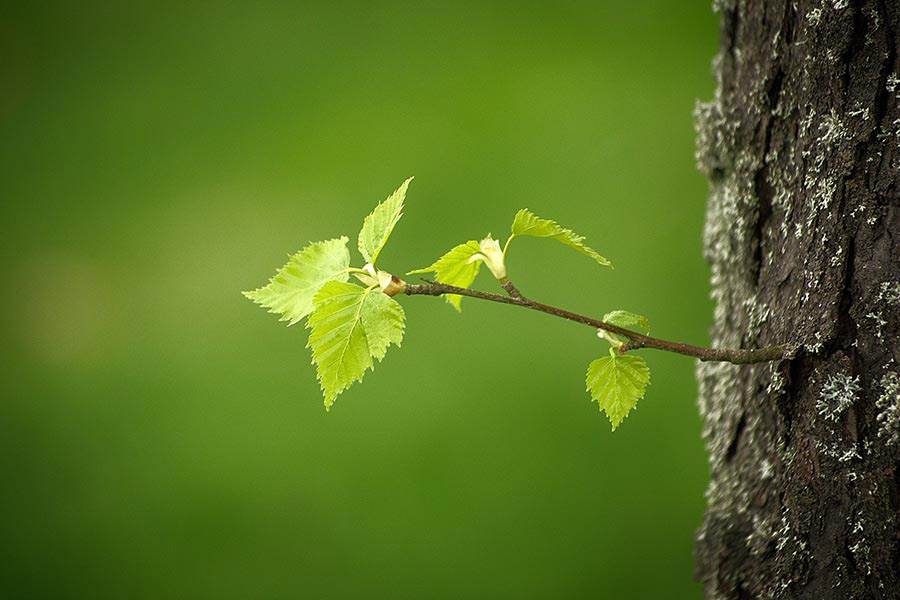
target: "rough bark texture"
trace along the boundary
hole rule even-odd
[[[711,467],[707,512],[697,540],[697,576],[704,582],[707,598],[900,598],[900,205],[900,39],[900,0],[719,0],[723,42],[714,66],[719,83],[714,101],[698,105],[698,162],[711,181],[705,244],[716,303],[713,346],[748,347],[788,342],[799,348],[792,360],[751,366],[709,363],[699,364],[700,400]]]

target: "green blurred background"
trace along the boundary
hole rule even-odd
[[[523,238],[514,246],[508,269],[521,290],[538,299],[597,316],[617,307],[647,314],[660,337],[705,344],[712,310],[700,244],[707,185],[694,166],[693,102],[713,95],[710,61],[717,47],[717,23],[707,0],[638,2],[270,3],[30,3],[0,9],[0,188],[4,209],[2,284],[5,339],[0,440],[3,588],[10,598],[694,598],[701,589],[692,579],[694,530],[700,525],[707,474],[691,359],[646,351],[654,379],[646,397],[615,434],[583,389],[586,365],[607,351],[589,329],[526,310],[466,300],[462,316],[432,297],[400,298],[408,315],[405,343],[325,413],[300,326],[288,328],[238,294],[264,283],[288,255],[311,241],[357,233],[363,217],[407,176],[414,175],[406,213],[382,257],[383,268],[400,272],[423,266],[459,241],[506,233],[515,210],[525,206],[576,230],[617,266],[606,270],[561,245]],[[475,285],[492,290],[496,284],[483,273]]]

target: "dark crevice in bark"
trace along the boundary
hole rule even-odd
[[[764,131],[760,162],[763,166],[757,170],[754,179],[754,189],[758,202],[758,214],[754,233],[755,247],[754,257],[755,271],[754,275],[757,285],[762,271],[764,258],[763,237],[764,230],[772,214],[772,206],[774,190],[768,180],[770,171],[765,161],[771,147],[773,124],[773,116],[767,116],[761,126]],[[770,114],[774,112],[778,104],[784,79],[784,70],[779,66],[769,83],[766,94]]]
[[[754,264],[755,268],[754,279],[758,283],[763,267],[764,258],[763,239],[764,229],[772,213],[772,197],[774,192],[767,179],[768,169],[764,167],[756,172],[754,183],[755,194],[758,199],[758,213],[754,233]],[[767,127],[766,136],[766,148],[771,136],[771,129]]]
[[[853,11],[852,18],[853,23],[850,38],[850,42],[841,58],[841,63],[846,67],[843,72],[843,89],[846,94],[851,88],[851,69],[853,65],[853,57],[861,52],[865,44],[867,28],[864,14],[861,7],[851,3],[849,8]],[[849,102],[850,98],[848,97],[844,99]]]
[[[733,437],[733,439],[726,452],[725,458],[729,462],[734,459],[742,435],[746,426],[746,416],[742,415],[736,427]]]
[[[887,80],[894,69],[897,57],[895,35],[891,24],[890,13],[884,0],[878,0],[878,14],[883,24],[885,32],[884,40],[887,48],[886,57],[878,78],[885,83],[879,87],[874,109],[874,122],[880,127],[873,129],[873,135],[878,135],[885,124],[884,120],[890,98],[890,91],[887,85]]]
[[[774,110],[777,106],[779,100],[784,79],[784,73],[783,69],[779,67],[771,81],[767,92],[768,102],[770,110]],[[768,148],[768,139],[766,145]]]
[[[856,325],[851,313],[854,299],[853,278],[855,271],[856,249],[854,237],[850,237],[846,253],[846,261],[844,273],[843,289],[838,310],[838,319],[835,338],[829,345],[829,351],[834,352],[840,349],[855,358],[856,352],[851,342],[857,338]]]
[[[795,414],[798,408],[792,400],[800,396],[803,390],[803,384],[809,377],[812,371],[809,359],[805,350],[799,350],[798,355],[789,361],[789,373],[781,404],[784,408],[782,415],[785,426],[782,432],[782,439],[786,445],[790,445],[793,441]]]
[[[795,40],[794,39],[798,17],[796,10],[796,3],[790,2],[785,5],[785,15],[783,23],[784,27],[784,36],[786,47],[791,47]]]

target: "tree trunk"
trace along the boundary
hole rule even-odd
[[[709,362],[699,365],[700,404],[711,469],[707,511],[697,539],[697,577],[704,582],[707,598],[900,598],[900,260],[900,69],[897,52],[900,30],[900,3],[896,0],[718,0],[722,21],[721,51],[715,62],[717,89],[714,101],[698,105],[698,162],[711,181],[704,248],[712,270],[712,294],[717,304],[712,332],[714,346],[747,347],[789,342],[797,348],[791,360],[745,366]]]

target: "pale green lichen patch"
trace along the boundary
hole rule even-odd
[[[819,455],[830,458],[840,463],[848,463],[852,461],[861,459],[861,455],[855,446],[844,448],[837,444],[826,442],[818,439],[815,443],[816,450]]]
[[[767,304],[760,301],[754,296],[745,300],[742,304],[747,317],[748,327],[748,335],[754,338],[760,334],[761,327],[768,319],[770,315],[770,310]]]
[[[872,322],[876,337],[879,339],[883,339],[883,328],[887,325],[887,321],[883,318],[881,313],[870,312],[865,315]]]
[[[877,299],[878,302],[885,302],[893,306],[900,306],[900,281],[890,281],[881,283],[879,293]]]
[[[747,536],[746,543],[751,555],[755,557],[761,557],[770,551],[772,546],[776,543],[777,536],[776,534],[779,530],[779,519],[771,514],[766,515],[754,514],[752,518],[752,532]]]
[[[703,418],[703,435],[708,451],[711,468],[715,471],[722,467],[730,441],[737,427],[740,416],[732,407],[739,405],[742,392],[742,382],[739,378],[740,367],[727,363],[697,362],[697,377],[700,389],[698,399],[699,411]]]
[[[737,0],[713,0],[712,5],[713,10],[718,13],[722,13],[724,11],[733,11],[736,5]]]
[[[864,520],[861,516],[857,516],[857,519],[854,524],[849,536],[851,544],[849,549],[853,556],[856,563],[863,568],[867,576],[872,574],[872,567],[870,559],[870,546],[865,533],[867,528]]]
[[[891,371],[884,375],[880,381],[881,394],[875,404],[879,412],[877,418],[878,426],[878,438],[884,441],[885,445],[892,447],[900,443],[900,375],[896,372]]]
[[[844,373],[838,373],[828,378],[821,390],[816,405],[816,409],[819,415],[825,419],[835,422],[839,420],[842,414],[856,402],[860,389],[858,377],[851,377]]]
[[[786,388],[786,381],[784,376],[779,368],[777,363],[769,363],[768,369],[769,373],[768,380],[769,382],[766,389],[766,393],[771,396],[775,396],[784,395]]]
[[[828,114],[818,115],[815,110],[810,110],[800,122],[800,137],[813,140],[802,153],[808,164],[804,180],[804,187],[807,192],[811,210],[807,211],[806,228],[811,229],[819,214],[831,208],[839,189],[841,173],[836,173],[834,162],[835,155],[853,136],[851,127],[845,122],[842,114],[833,108]]]
[[[893,93],[900,87],[900,78],[898,78],[896,74],[892,74],[887,78],[886,83],[886,91]]]

